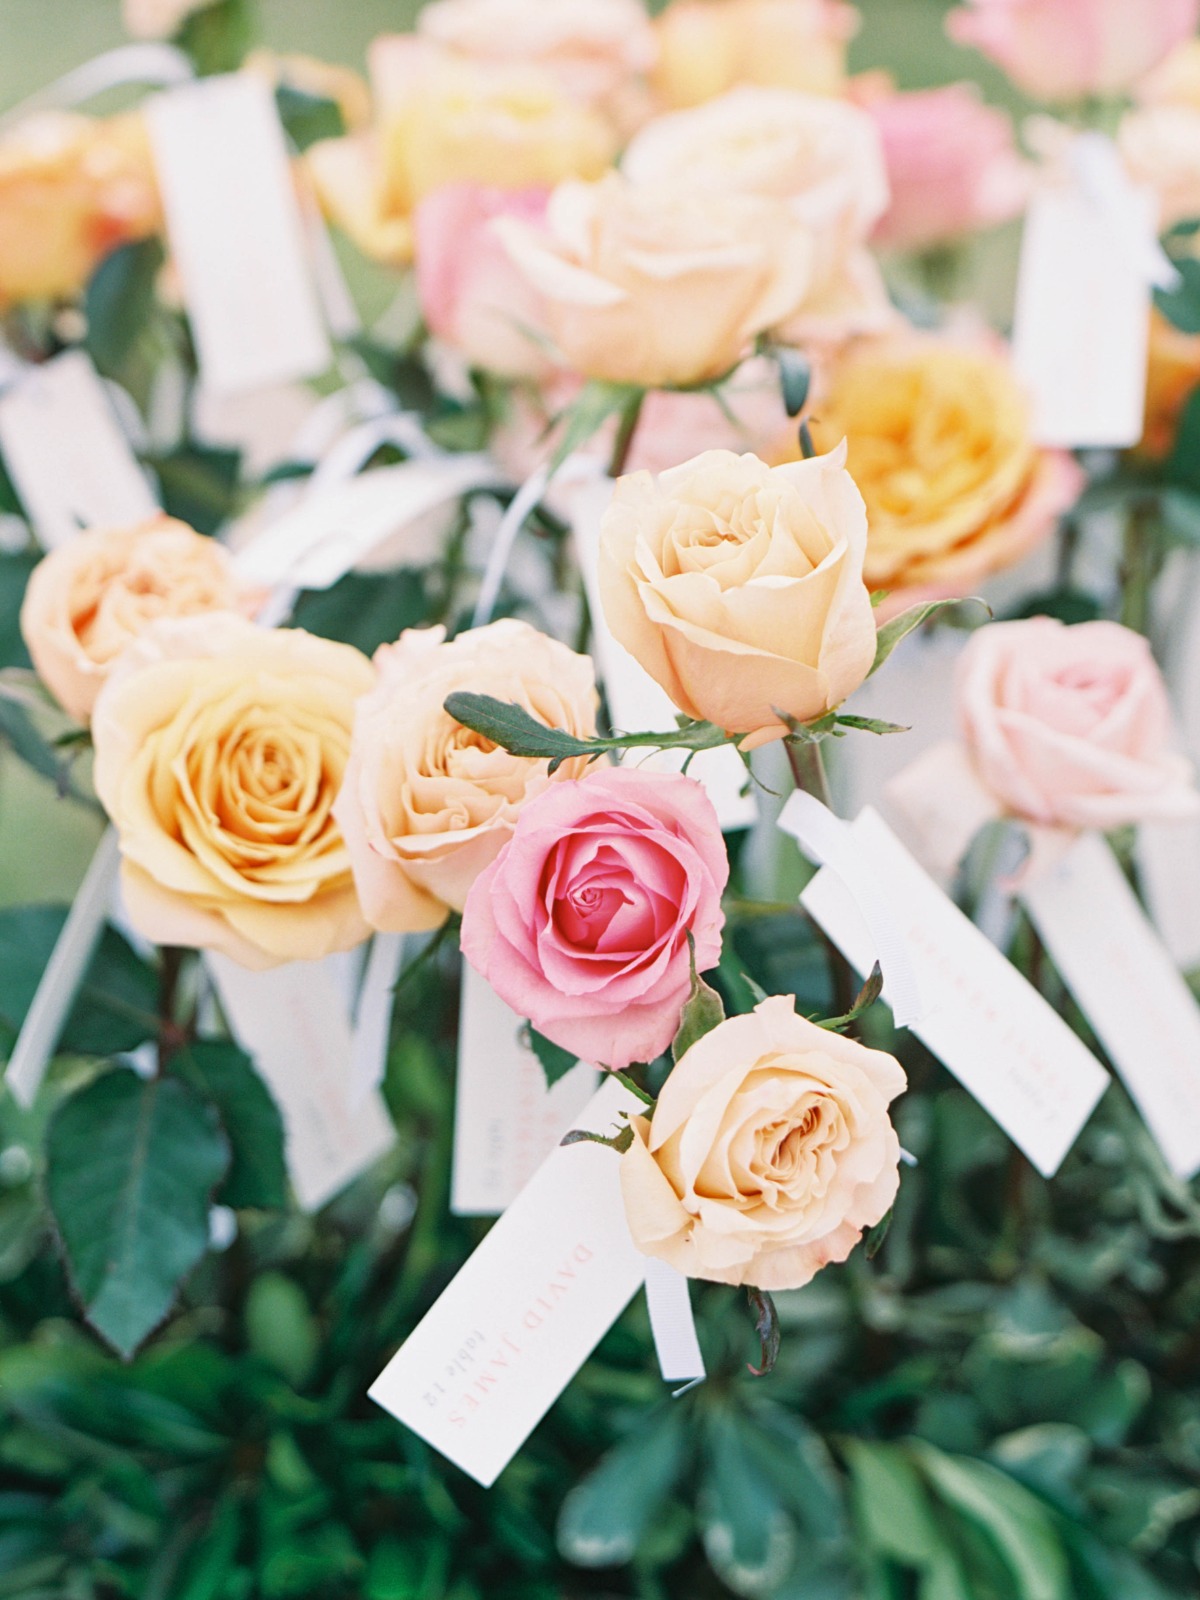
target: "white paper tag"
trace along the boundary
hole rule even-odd
[[[279,1105],[286,1129],[288,1169],[298,1202],[307,1211],[317,1210],[391,1147],[396,1136],[386,1106],[377,1091],[353,1104],[349,1086],[354,1039],[336,975],[320,962],[295,962],[263,972],[252,971],[209,951],[205,960],[233,1035],[252,1058]]]
[[[174,89],[148,103],[147,114],[171,247],[178,266],[205,383],[216,391],[234,392],[322,374],[330,365],[332,354],[307,253],[305,227],[290,168],[284,136],[269,84],[250,73],[210,77]]]
[[[485,1487],[492,1484],[643,1283],[647,1262],[631,1242],[620,1190],[620,1158],[609,1148],[584,1143],[554,1150],[373,1384],[369,1396]],[[619,1083],[609,1078],[592,1100],[578,1124],[598,1132],[616,1131],[619,1112],[637,1113],[641,1104]]]
[[[1151,291],[1143,263],[1127,242],[1142,235],[1153,240],[1154,206],[1150,196],[1126,183],[1102,204],[1078,182],[1035,192],[1027,215],[1021,253],[1013,330],[1013,353],[1017,371],[1032,395],[1034,436],[1043,446],[1125,448],[1140,440],[1143,424]]]
[[[403,968],[405,945],[405,935],[392,933],[376,933],[372,941],[359,990],[354,1020],[352,1057],[348,1088],[351,1110],[355,1109],[383,1084],[386,1073],[395,988]]]
[[[105,388],[86,353],[73,350],[29,371],[0,397],[0,451],[41,544],[49,550],[63,545],[86,527],[133,524],[153,516],[159,508],[148,481],[120,427]]]
[[[1021,887],[1020,897],[1058,970],[1119,1071],[1173,1172],[1186,1180],[1200,1170],[1200,1009],[1147,919],[1103,836],[1089,832],[1052,868]]]
[[[1141,885],[1154,925],[1177,966],[1186,973],[1200,969],[1200,823],[1189,821],[1176,823],[1159,822],[1143,824],[1138,829],[1136,854]]]
[[[867,848],[906,939],[926,1008],[913,1031],[990,1114],[1044,1176],[1053,1176],[1109,1083],[1108,1074],[1054,1010],[925,873],[874,811],[867,807],[851,827]],[[809,913],[861,974],[869,970],[877,955],[868,928],[847,889],[829,869],[822,869],[800,898]]]
[[[520,1038],[524,1023],[470,964],[463,962],[454,1137],[451,1211],[461,1215],[498,1215],[510,1205],[588,1105],[596,1089],[596,1069],[581,1062],[549,1089],[540,1062]]]
[[[4,1080],[17,1103],[27,1109],[35,1099],[53,1051],[102,932],[117,881],[120,856],[116,831],[110,827],[103,835],[79,889],[39,983],[8,1062]]]
[[[575,548],[588,601],[593,637],[592,653],[603,684],[614,726],[625,732],[671,730],[678,714],[668,695],[614,638],[607,626],[599,594],[598,561],[601,518],[611,496],[611,483],[606,481],[581,488],[571,500]],[[696,754],[688,767],[689,774],[703,783],[717,813],[723,832],[749,827],[758,819],[758,808],[743,761],[730,745]],[[643,751],[631,751],[625,759],[645,770],[679,771],[686,758],[684,751],[662,751],[649,756]]]

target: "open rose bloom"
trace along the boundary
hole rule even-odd
[[[762,1001],[753,1013],[724,1021],[690,1047],[666,1080],[651,1117],[633,1117],[634,1142],[622,1159],[621,1183],[630,1230],[637,1247],[691,1277],[774,1290],[800,1288],[828,1263],[845,1261],[863,1235],[889,1211],[898,1190],[900,1146],[887,1107],[906,1087],[905,1074],[895,1059],[798,1017],[790,996]]]
[[[654,87],[665,106],[684,107],[700,104],[740,84],[777,87],[833,96],[840,92],[846,78],[846,48],[859,23],[855,9],[841,0],[672,0],[655,21],[660,55],[654,77]]]

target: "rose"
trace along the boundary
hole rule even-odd
[[[721,899],[729,867],[715,812],[702,787],[690,777],[621,768],[594,770],[584,779],[552,785],[523,808],[511,838],[492,865],[478,877],[468,896],[462,926],[462,952],[505,1001],[546,1037],[585,1060],[615,1069],[655,1058],[670,1045],[690,990],[690,933],[697,969],[713,967],[720,955]]]
[[[122,20],[125,30],[137,39],[170,39],[178,33],[187,19],[194,13],[214,4],[216,0],[122,0]]]
[[[1141,103],[1149,105],[1180,105],[1200,109],[1200,39],[1189,38],[1174,48],[1149,75],[1136,85],[1136,97]]]
[[[499,0],[433,0],[418,13],[417,26],[420,34],[446,49],[476,61],[535,65],[551,74],[571,99],[624,119],[621,108],[657,59],[657,43],[645,8],[636,0]]]
[[[663,1259],[688,1276],[772,1290],[801,1288],[826,1264],[844,1261],[867,1229],[885,1217],[897,1194],[900,1147],[887,1107],[906,1087],[905,1075],[896,1059],[798,1017],[791,996],[766,999],[752,1013],[724,1021],[692,1045],[666,1080],[651,1119],[631,1118],[635,1139],[621,1160],[621,1186],[633,1242],[643,1253]]]
[[[533,224],[542,221],[548,193],[540,188],[512,193],[470,185],[452,185],[435,191],[419,204],[415,217],[417,291],[426,323],[432,333],[459,351],[474,366],[508,378],[541,377],[551,369],[546,350],[549,335],[543,332],[544,315],[539,297],[516,267],[490,224],[498,216],[514,216]]]
[[[145,128],[134,114],[101,121],[67,112],[46,112],[30,118],[0,140],[0,309],[33,298],[51,299],[79,295],[98,263],[120,244],[152,234],[161,223],[157,191]]]
[[[963,83],[909,93],[889,92],[868,97],[864,104],[882,137],[892,201],[874,236],[878,244],[901,250],[923,250],[999,224],[1021,213],[1028,199],[1030,172],[1015,150],[1011,118],[999,109],[984,104],[975,85]]]
[[[1039,450],[1031,435],[1028,403],[1002,346],[910,334],[864,344],[846,355],[832,370],[811,431],[818,444],[847,440],[847,465],[865,500],[870,531],[864,567],[867,585],[892,591],[891,610],[911,602],[913,594],[964,595],[985,577],[1012,565],[1043,541],[1083,488],[1082,473],[1065,453]]]
[[[660,58],[653,83],[664,105],[675,107],[692,106],[713,98],[739,83],[759,84],[831,95],[839,93],[845,80],[846,45],[858,27],[855,8],[835,0],[673,0],[656,21]]]
[[[444,628],[410,630],[376,654],[377,686],[357,702],[348,766],[333,812],[347,843],[364,914],[375,928],[404,932],[440,926],[451,908],[461,911],[471,886],[512,835],[522,808],[552,784],[581,776],[587,764],[581,759],[567,761],[552,778],[547,763],[518,757],[460,726],[443,708],[449,693],[476,689],[520,705],[544,723],[584,737],[594,733],[597,698],[591,661],[520,621],[505,619],[444,642]]]
[[[877,647],[874,616],[861,572],[868,530],[863,503],[838,451],[809,461],[771,468],[752,456],[713,450],[656,478],[643,472],[619,480],[601,532],[600,589],[605,616],[616,639],[650,672],[685,715],[714,722],[753,747],[788,731],[779,714],[810,723],[838,705],[869,673]]]
[[[292,960],[316,959],[359,943],[369,932],[354,891],[349,854],[331,810],[347,764],[354,703],[374,683],[371,665],[357,650],[295,630],[263,630],[230,613],[157,622],[130,647],[97,701],[92,721],[96,790],[120,837],[124,901],[133,925],[155,942],[217,950],[244,965],[260,969]]]
[[[1118,149],[1127,172],[1134,182],[1150,190],[1157,202],[1157,226],[1162,232],[1178,223],[1200,217],[1200,108],[1181,105],[1158,105],[1128,112],[1120,123],[1117,137]]]
[[[1200,15],[1200,0],[1143,0],[1132,6],[1128,0],[972,0],[947,15],[947,29],[955,42],[976,48],[998,64],[1021,90],[1037,100],[1070,101],[1089,96],[1110,95],[1127,89],[1164,58],[1173,47],[1195,32]]]
[[[754,196],[712,194],[702,188],[631,184],[614,172],[596,183],[565,182],[552,193],[543,227],[535,228],[506,216],[494,224],[517,266],[543,298],[548,327],[566,363],[588,377],[649,387],[697,384],[720,376],[740,361],[755,336],[795,311],[810,281],[811,249],[805,231],[782,203]]]
[[[1183,409],[1191,395],[1200,385],[1200,335],[1186,333],[1174,326],[1156,310],[1151,313],[1146,398],[1142,438],[1136,452],[1149,460],[1161,460],[1170,454],[1174,446]]]
[[[1185,818],[1200,812],[1189,763],[1170,749],[1171,715],[1167,692],[1145,638],[1117,624],[1101,620],[1069,626],[1049,617],[987,625],[974,634],[959,660],[956,700],[962,734],[979,779],[1010,811],[1035,823],[1110,830],[1140,821]]]
[[[175,519],[161,515],[131,527],[88,531],[47,555],[30,574],[21,612],[21,632],[38,674],[66,711],[82,722],[88,721],[97,697],[125,648],[157,618],[230,610],[252,611],[263,597],[238,582],[227,550]]]

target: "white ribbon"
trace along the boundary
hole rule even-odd
[[[812,795],[798,791],[791,795],[779,817],[778,826],[794,838],[808,857],[836,874],[852,897],[870,933],[883,978],[886,997],[898,1026],[911,1026],[920,1019],[923,1009],[919,986],[903,934],[858,839],[848,826]]]
[[[104,53],[59,78],[27,98],[0,117],[0,131],[13,126],[35,113],[45,110],[76,106],[111,89],[130,84],[140,84],[152,87],[166,87],[190,81],[195,75],[191,60],[183,51],[164,43],[142,43],[122,46]]]
[[[649,1256],[646,1263],[646,1288],[647,1306],[660,1370],[665,1381],[690,1384],[705,1379],[706,1369],[695,1328],[688,1278],[664,1261]]]
[[[1071,172],[1084,195],[1103,215],[1111,233],[1113,246],[1152,287],[1169,290],[1178,286],[1181,276],[1164,251],[1152,228],[1138,225],[1131,203],[1137,195],[1112,138],[1090,130],[1079,135],[1070,144],[1068,156]]]
[[[377,933],[373,939],[364,974],[355,1017],[349,1086],[349,1103],[352,1110],[357,1110],[375,1089],[380,1088],[385,1076],[395,988],[404,963],[405,939],[401,934]]]

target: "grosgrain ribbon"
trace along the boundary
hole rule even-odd
[[[646,1265],[646,1290],[647,1304],[656,1353],[664,1381],[690,1384],[706,1378],[706,1368],[696,1333],[688,1278],[666,1262],[649,1256]]]
[[[812,795],[798,791],[792,794],[780,815],[777,825],[794,838],[808,857],[836,874],[852,897],[870,933],[883,978],[885,995],[897,1025],[911,1026],[922,1018],[923,1007],[916,975],[908,953],[907,942],[872,871],[869,858],[850,828]]]
[[[349,1088],[351,1110],[357,1110],[374,1090],[380,1087],[385,1077],[395,987],[403,966],[406,939],[401,934],[377,933],[373,939],[362,981],[355,1017]]]

